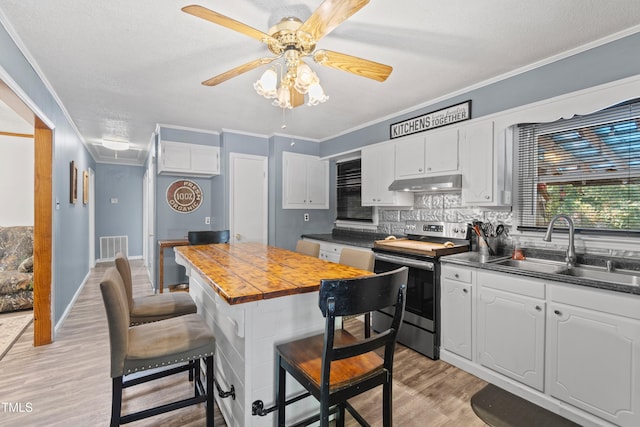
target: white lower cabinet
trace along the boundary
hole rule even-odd
[[[545,301],[526,295],[494,289],[493,286],[499,287],[503,284],[510,289],[518,289],[512,285],[514,281],[524,281],[524,279],[512,278],[497,274],[479,271],[477,280],[479,285],[477,326],[478,342],[478,360],[482,365],[540,391],[544,390],[544,351],[545,329]]]
[[[457,265],[443,262],[441,278],[441,358],[484,379],[545,407],[585,426],[607,426],[640,427],[640,295],[604,290]]]
[[[472,304],[473,296],[472,271],[458,266],[443,265],[441,272],[442,276],[441,283],[441,339],[442,347],[458,355],[470,360],[472,356]]]
[[[635,307],[631,306],[624,315],[618,315],[631,301],[618,300],[620,295],[609,295],[591,290],[575,299],[564,297],[573,290],[560,285],[554,289],[558,300],[572,300],[573,305],[552,301],[549,306],[547,335],[548,351],[548,387],[550,395],[613,423],[623,426],[640,426],[640,301],[635,300]]]

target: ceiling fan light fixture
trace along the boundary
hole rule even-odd
[[[327,101],[329,97],[325,93],[318,81],[310,85],[308,89],[308,93],[309,99],[307,103],[310,106],[314,106]]]
[[[291,99],[290,95],[291,95],[289,87],[285,85],[281,85],[277,91],[277,95],[273,102],[273,105],[282,108],[292,109],[292,107],[290,99]]]
[[[124,151],[129,150],[130,146],[130,143],[126,141],[122,141],[103,139],[102,144],[104,147],[115,151]]]
[[[253,86],[257,93],[263,96],[268,99],[275,98],[277,94],[277,80],[278,80],[276,71],[272,67],[264,72],[259,80],[255,82]]]
[[[294,85],[295,89],[302,94],[306,94],[308,91],[310,86],[315,83],[319,83],[319,79],[315,72],[305,63],[301,62],[297,67],[295,80]]]

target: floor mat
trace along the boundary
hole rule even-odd
[[[15,341],[17,340],[33,319],[33,312],[29,311],[24,314],[16,315],[6,315],[0,316],[0,359],[2,359],[9,350]]]
[[[475,394],[471,399],[471,406],[477,416],[490,426],[495,427],[580,427],[580,425],[575,423],[500,388],[492,384],[490,384]]]

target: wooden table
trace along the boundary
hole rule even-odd
[[[159,273],[158,282],[159,292],[163,294],[164,280],[164,249],[166,248],[180,246],[189,245],[188,239],[175,239],[173,240],[158,240],[159,250]]]
[[[251,415],[251,404],[256,400],[262,400],[267,408],[276,402],[274,378],[275,366],[274,345],[278,343],[323,331],[325,323],[318,306],[318,292],[321,279],[348,278],[373,274],[366,271],[258,243],[236,243],[175,247],[176,263],[185,266],[189,280],[189,292],[198,306],[198,313],[204,317],[216,335],[216,378],[224,390],[229,390],[232,384],[236,392],[236,400],[215,397],[228,426],[274,426],[274,412],[263,417]],[[318,404],[312,397],[293,404],[287,411],[287,425],[317,411]],[[288,397],[293,397],[303,389],[292,381],[287,385]]]

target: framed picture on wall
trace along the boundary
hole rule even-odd
[[[71,161],[70,166],[70,203],[75,204],[77,200],[77,193],[78,193],[77,189],[78,175],[77,166],[75,165],[75,161]]]
[[[88,204],[89,198],[89,173],[87,170],[83,171],[83,204]]]

